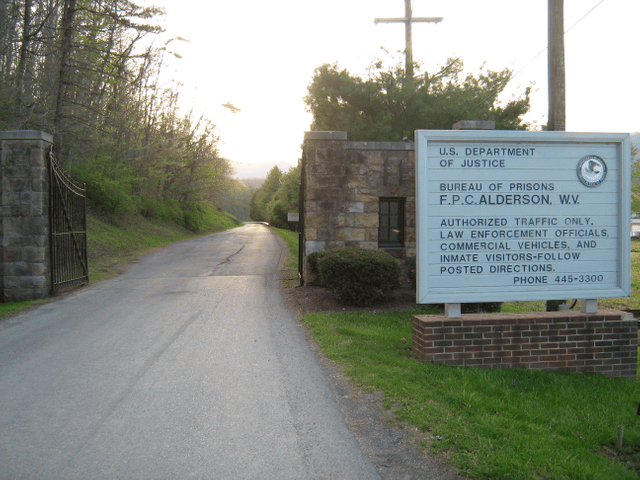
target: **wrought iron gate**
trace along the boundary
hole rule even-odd
[[[87,239],[86,224],[86,186],[78,184],[63,174],[51,150],[49,154],[50,183],[49,194],[51,275],[52,295],[67,288],[84,284],[89,282],[88,271]]]

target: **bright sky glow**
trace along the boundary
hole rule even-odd
[[[315,68],[324,63],[336,63],[354,74],[365,76],[369,65],[377,58],[393,63],[403,62],[404,28],[402,24],[374,24],[374,17],[404,17],[404,0],[147,0],[152,4],[166,8],[165,38],[179,36],[189,39],[191,43],[173,43],[174,48],[183,58],[171,64],[175,71],[166,73],[182,83],[181,94],[183,104],[198,115],[202,112],[219,127],[222,155],[232,161],[247,164],[270,162],[297,164],[304,133],[311,124],[303,100]],[[414,60],[422,63],[426,71],[433,72],[449,57],[460,56],[470,72],[477,73],[484,62],[487,69],[500,70],[507,67],[518,73],[509,86],[509,94],[519,94],[533,83],[532,112],[527,120],[541,126],[545,124],[548,110],[547,89],[547,0],[413,0],[413,16],[445,17],[440,24],[413,24]],[[565,0],[565,44],[567,99],[567,132],[640,132],[640,96],[638,92],[640,66],[637,24],[640,19],[640,0]],[[229,101],[243,111],[234,114],[221,105]],[[393,53],[393,61],[381,48]]]

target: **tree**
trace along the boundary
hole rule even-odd
[[[296,167],[292,167],[288,172],[281,177],[280,186],[273,196],[267,207],[267,211],[269,214],[269,222],[279,227],[291,229],[296,226],[288,221],[288,212],[295,212],[299,211],[299,197],[301,177],[301,167],[299,162]]]
[[[143,38],[163,31],[153,22],[163,13],[161,9],[136,5],[135,0],[0,0],[0,129],[30,129],[48,132],[54,135],[54,154],[68,172],[81,182],[87,183],[92,208],[111,215],[141,213],[180,222],[201,228],[207,211],[217,208],[215,202],[229,185],[230,163],[219,155],[215,126],[205,118],[193,119],[191,113],[183,114],[179,107],[178,87],[162,78],[165,54],[180,57],[167,48],[174,38],[158,48],[153,41],[141,46]]]
[[[270,217],[270,213],[267,208],[273,197],[280,187],[282,175],[283,175],[280,169],[275,165],[269,172],[262,186],[253,193],[250,205],[250,216],[253,220],[260,221],[269,221]]]
[[[325,64],[316,69],[305,98],[309,112],[313,115],[312,130],[337,130],[348,131],[351,140],[368,141],[400,141],[405,138],[412,139],[415,129],[450,129],[458,120],[495,120],[497,129],[524,129],[528,126],[522,123],[522,116],[529,111],[529,87],[525,91],[523,96],[500,106],[498,98],[513,74],[507,69],[500,72],[489,71],[475,76],[471,74],[462,77],[463,65],[462,59],[448,59],[447,64],[436,74],[425,73],[410,79],[401,67],[390,70],[384,70],[380,61],[371,68],[373,74],[367,79],[360,78],[335,65]]]

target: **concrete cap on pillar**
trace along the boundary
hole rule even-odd
[[[347,132],[343,131],[309,131],[305,133],[304,140],[325,140],[342,141],[347,140]]]
[[[49,143],[53,143],[53,136],[45,132],[40,131],[22,130],[15,130],[13,131],[4,131],[0,132],[0,140],[42,140]]]

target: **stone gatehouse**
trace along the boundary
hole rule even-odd
[[[304,256],[314,252],[350,247],[356,247],[385,251],[402,261],[416,254],[415,191],[415,150],[413,142],[361,142],[347,141],[347,132],[306,132],[303,148],[300,218],[302,234],[302,252]],[[302,271],[304,281],[306,268]]]

